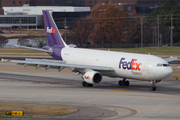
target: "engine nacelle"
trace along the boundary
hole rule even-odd
[[[84,81],[90,84],[97,84],[101,82],[102,78],[102,77],[101,73],[94,71],[88,71],[81,77],[85,80]]]

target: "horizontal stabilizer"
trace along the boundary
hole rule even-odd
[[[52,51],[41,49],[30,47],[23,46],[15,45],[14,46],[21,48],[30,49],[34,50],[39,51],[50,53]]]

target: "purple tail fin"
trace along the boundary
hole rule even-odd
[[[67,47],[66,43],[64,41],[61,36],[59,31],[50,13],[48,10],[43,10],[43,15],[46,32],[46,35],[49,47],[50,46],[52,46],[57,45],[61,47]]]

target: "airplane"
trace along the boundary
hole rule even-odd
[[[94,84],[99,84],[102,80],[103,76],[106,76],[114,78],[122,78],[118,81],[119,86],[129,86],[130,83],[127,79],[139,80],[144,81],[150,81],[151,85],[150,90],[155,92],[156,88],[155,84],[168,77],[173,73],[172,67],[167,63],[171,61],[177,60],[177,57],[173,57],[165,59],[156,56],[143,54],[139,54],[122,52],[118,52],[98,50],[87,49],[79,48],[75,48],[66,44],[63,39],[49,11],[47,10],[43,10],[43,15],[46,32],[47,41],[48,45],[43,47],[43,49],[34,48],[23,46],[16,45],[17,47],[31,49],[46,52],[50,55],[57,60],[39,59],[12,60],[10,61],[13,62],[18,63],[18,65],[23,65],[23,68],[27,66],[35,66],[35,69],[38,69],[40,67],[45,67],[45,70],[48,70],[50,68],[58,69],[60,71],[65,68],[69,68],[72,69],[72,72],[76,72],[76,76],[77,75],[81,74],[83,79],[82,86],[85,87],[93,87]]]

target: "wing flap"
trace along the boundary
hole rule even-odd
[[[47,69],[51,68],[55,69],[59,69],[60,70],[67,67],[68,68],[73,68],[88,69],[96,70],[107,71],[114,71],[114,69],[112,67],[100,66],[85,65],[71,64],[67,64],[66,61],[53,60],[43,59],[27,59],[23,60],[11,60],[11,62],[18,63],[18,65],[23,65],[23,67],[30,66],[35,66],[37,70],[39,67],[43,67]]]

